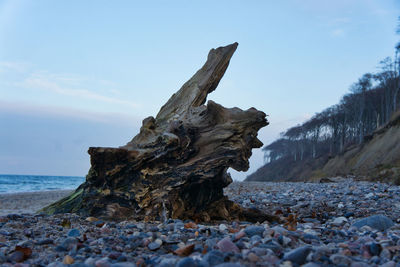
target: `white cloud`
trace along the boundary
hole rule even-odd
[[[338,28],[336,30],[335,28],[332,32],[331,30],[331,36],[334,37],[341,37],[345,35],[345,33],[344,29]]]
[[[137,108],[139,105],[124,98],[123,94],[119,91],[116,83],[102,79],[89,78],[82,75],[67,73],[54,73],[43,70],[37,70],[34,65],[26,62],[0,61],[0,83],[2,86],[1,90],[10,90],[11,88],[26,89],[31,89],[45,91],[57,96],[60,100],[64,100],[60,97],[68,96],[80,101],[89,100],[94,100],[95,102],[108,103],[112,104],[116,107],[120,107]]]
[[[330,22],[330,24],[335,25],[342,24],[340,25],[345,24],[351,23],[349,22],[351,21],[350,18],[346,17],[339,17],[332,19]]]
[[[23,62],[2,61],[0,61],[0,62],[0,72],[4,72],[8,71],[11,72],[15,72],[22,73],[27,71],[31,66],[30,64]]]
[[[136,105],[130,101],[125,100],[117,98],[110,96],[103,95],[86,89],[74,88],[69,87],[74,86],[80,81],[75,79],[58,75],[56,76],[52,75],[48,75],[41,73],[34,73],[24,80],[21,85],[25,87],[37,89],[46,90],[57,94],[76,97],[90,99],[98,101],[125,105],[130,106],[136,108]]]

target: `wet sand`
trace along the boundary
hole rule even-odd
[[[12,214],[30,213],[34,213],[44,207],[70,194],[74,190],[55,190],[51,191],[28,192],[20,193],[12,193],[0,194],[0,215]]]

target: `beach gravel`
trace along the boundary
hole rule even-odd
[[[169,219],[163,222],[150,222],[130,221],[114,222],[82,217],[74,214],[61,214],[51,216],[40,214],[18,212],[0,216],[0,266],[88,266],[107,267],[159,266],[226,266],[379,266],[400,266],[400,187],[381,183],[360,182],[349,179],[341,179],[331,183],[233,183],[224,192],[229,198],[246,207],[260,209],[281,217],[282,223],[278,224],[265,222],[257,223],[220,221],[213,224],[203,224],[198,222]]]

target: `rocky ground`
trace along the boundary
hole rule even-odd
[[[181,267],[200,266],[319,266],[400,266],[400,225],[398,220],[400,213],[400,187],[377,183],[357,182],[350,180],[337,180],[333,183],[235,183],[226,189],[226,193],[230,198],[246,207],[256,207],[280,216],[282,220],[281,224],[262,223],[257,225],[244,222],[219,222],[211,225],[171,219],[161,223],[148,223],[128,221],[116,223],[102,221],[92,217],[84,218],[69,214],[50,216],[26,214],[22,215],[8,215],[0,217],[0,265],[5,266],[62,266],[66,265],[107,267],[152,266],[177,266]]]

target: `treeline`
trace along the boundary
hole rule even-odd
[[[316,114],[310,119],[302,124],[291,128],[281,134],[281,138],[263,148],[265,162],[269,162],[288,157],[292,157],[295,161],[318,157],[322,155],[334,156],[344,151],[346,147],[364,142],[374,131],[388,122],[392,116],[399,108],[400,97],[399,93],[400,89],[400,42],[395,49],[395,54],[393,58],[389,57],[380,62],[380,71],[376,73],[369,73],[365,74],[355,83],[350,88],[350,93],[343,96],[339,104],[330,107],[321,112]]]

